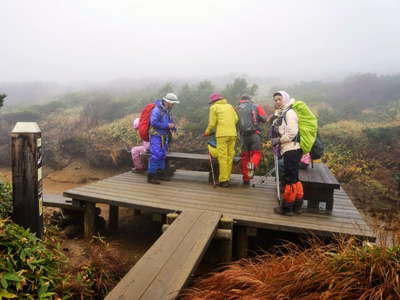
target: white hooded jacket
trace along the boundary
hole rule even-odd
[[[280,146],[281,155],[288,151],[300,149],[300,143],[297,141],[293,141],[297,135],[299,130],[298,125],[298,117],[296,113],[290,106],[295,100],[290,98],[289,94],[284,91],[278,91],[282,96],[283,107],[275,111],[275,115],[280,118],[284,113],[286,118],[283,118],[282,122],[278,129],[280,136],[280,140],[281,148]]]

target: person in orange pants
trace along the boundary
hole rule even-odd
[[[277,108],[275,115],[278,117],[273,121],[272,128],[272,144],[275,148],[279,146],[280,153],[283,158],[284,169],[282,181],[283,187],[282,205],[273,209],[275,213],[287,215],[293,215],[293,213],[301,213],[301,209],[303,202],[303,188],[302,184],[299,180],[299,163],[303,154],[300,145],[298,119],[296,112],[291,107],[290,95],[284,91],[280,91],[273,94],[276,110]]]
[[[252,101],[250,96],[245,95],[240,98],[239,105],[235,107],[239,117],[238,127],[240,135],[241,147],[241,153],[240,160],[241,172],[243,176],[243,184],[248,186],[254,174],[255,169],[259,167],[262,158],[261,137],[260,138],[261,130],[260,123],[265,123],[267,115],[261,105],[256,104]]]

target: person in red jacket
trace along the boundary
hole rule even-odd
[[[241,154],[240,158],[241,164],[241,172],[243,176],[243,185],[249,185],[250,179],[254,176],[254,172],[259,166],[262,157],[261,136],[260,138],[261,130],[261,123],[265,123],[267,119],[267,115],[262,106],[253,102],[250,96],[245,95],[240,98],[239,105],[235,108],[239,116],[239,129],[241,145]]]

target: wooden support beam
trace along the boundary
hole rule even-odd
[[[119,207],[114,205],[110,205],[109,208],[109,230],[114,232],[118,230],[119,220]]]
[[[84,219],[84,237],[88,239],[92,237],[94,235],[95,231],[95,226],[96,210],[95,203],[90,202],[86,202],[85,204]]]
[[[246,230],[248,236],[252,237],[256,237],[257,235],[257,227],[247,227]]]
[[[235,244],[237,258],[246,258],[248,255],[248,240],[247,231],[245,226],[238,226],[234,229],[236,229],[236,246]]]
[[[231,261],[232,261],[232,255],[233,247],[232,243],[233,237],[232,238],[233,228],[233,218],[223,217],[220,220],[219,224],[219,228],[217,232],[217,236],[219,231],[219,242],[218,240],[219,245],[221,261],[223,263],[227,263]],[[225,238],[221,238],[222,235]]]
[[[171,225],[173,221],[179,216],[178,213],[168,213],[166,216],[166,223],[170,225],[170,223]]]
[[[43,200],[42,177],[42,145],[41,132],[39,126],[34,122],[18,122],[11,133],[11,157],[12,171],[13,193],[13,213],[12,218],[14,222],[26,228],[28,228],[40,238],[43,236]]]

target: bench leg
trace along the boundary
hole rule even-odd
[[[110,205],[109,208],[109,229],[114,232],[118,230],[119,214],[119,207],[114,205]]]
[[[95,217],[96,219],[95,203],[90,202],[86,202],[85,204],[84,219],[84,237],[89,239],[90,238],[94,235],[95,231]]]

